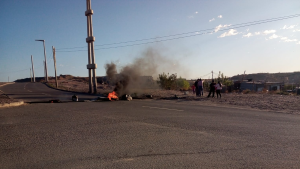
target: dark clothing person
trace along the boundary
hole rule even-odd
[[[209,94],[207,97],[211,97],[210,96],[212,92],[212,97],[214,97],[215,93],[215,87],[216,83],[214,83],[214,79],[210,85],[210,89]]]
[[[203,97],[203,82],[201,78],[198,82],[198,88],[200,97],[202,95]]]
[[[196,96],[200,95],[199,94],[199,90],[198,85],[199,80],[200,79],[196,80],[194,84],[196,88]]]
[[[221,99],[221,90],[216,90],[217,97],[217,99],[219,95]]]
[[[199,86],[198,89],[199,87],[198,91],[199,89],[199,95],[201,96],[202,95],[203,97],[203,86]]]

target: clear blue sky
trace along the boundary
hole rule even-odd
[[[144,50],[151,46],[172,62],[178,62],[183,70],[171,69],[168,73],[177,73],[181,76],[188,78],[196,78],[209,73],[212,70],[216,72],[220,71],[229,76],[242,74],[245,69],[247,73],[271,72],[269,73],[300,71],[300,17],[262,24],[243,27],[225,31],[220,31],[230,25],[291,15],[300,14],[300,0],[295,0],[186,0],[92,0],[94,35],[96,39],[95,48],[96,63],[98,63],[97,76],[105,75],[104,64],[113,61],[117,62],[120,67],[132,62],[134,58],[141,56]],[[35,39],[45,39],[48,64],[48,71],[50,76],[54,76],[54,72],[52,56],[52,45],[57,48],[57,68],[58,74],[70,74],[76,76],[89,76],[86,67],[88,60],[86,51],[74,51],[78,50],[87,50],[85,39],[87,35],[86,25],[87,19],[84,13],[86,9],[86,0],[81,0],[0,0],[0,81],[7,81],[9,76],[11,81],[22,78],[30,77],[29,69],[31,65],[30,55],[33,55],[36,72],[36,76],[44,76],[42,62],[44,58],[42,42],[36,42]],[[213,33],[144,45],[140,45],[107,49],[98,49],[105,47],[114,47],[127,44],[104,46],[98,45],[150,38],[156,38],[164,36],[189,32],[195,32],[187,35],[196,35],[196,31],[204,29],[214,29]],[[82,47],[84,48],[64,49],[74,47]]]

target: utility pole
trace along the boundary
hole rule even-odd
[[[32,78],[31,69],[30,67],[30,75],[31,81],[32,83]]]
[[[44,63],[45,67],[44,70],[45,68],[45,81],[48,82],[48,77],[47,68],[47,64],[46,53],[45,44],[45,40],[34,40],[37,41],[42,41],[43,42],[44,50],[45,64]]]
[[[242,81],[244,80],[245,76],[245,74],[246,70],[245,69]]]
[[[212,81],[213,79],[213,71],[211,71],[212,75]]]
[[[33,77],[33,82],[35,82],[35,78],[34,69],[33,58],[31,54],[32,69]]]
[[[9,75],[8,77],[8,83],[9,81]]]
[[[91,0],[86,0],[87,9],[85,12],[85,16],[87,16],[87,36],[86,41],[88,44],[88,63],[87,67],[89,74],[89,93],[97,93],[97,85],[96,72],[97,64],[95,64],[94,45],[95,37],[93,36],[93,32],[92,19],[93,11],[91,8]]]
[[[44,68],[44,72],[45,82],[47,82],[46,73],[46,65],[44,60],[43,62]]]
[[[56,69],[56,59],[55,52],[55,48],[56,47],[52,46],[53,53],[53,57],[55,72],[55,76],[56,88],[58,88],[57,76]]]

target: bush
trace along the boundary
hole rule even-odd
[[[275,94],[284,95],[289,95],[289,93],[287,92],[280,91]]]
[[[189,82],[187,80],[180,78],[177,80],[177,88],[184,90],[189,90],[190,86]]]
[[[169,73],[168,75],[164,73],[163,74],[159,74],[159,76],[157,80],[158,80],[157,83],[162,87],[160,88],[171,90],[176,89],[177,85],[176,83],[177,77],[175,74],[173,74],[169,76]]]
[[[251,93],[251,90],[247,89],[242,91],[243,94],[247,94]]]
[[[169,90],[175,90],[179,89],[184,90],[189,90],[190,86],[189,82],[186,80],[180,77],[181,78],[177,79],[177,75],[175,74],[170,75],[168,74],[163,73],[158,75],[160,76],[158,77],[157,82],[161,87],[161,88]]]
[[[46,83],[47,85],[53,88],[57,88],[56,87],[53,83]]]
[[[224,76],[223,72],[219,77],[215,79],[216,84],[219,80],[223,85],[228,86],[234,85],[233,84],[233,82],[229,79],[227,78],[229,77]]]

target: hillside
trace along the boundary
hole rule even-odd
[[[88,82],[88,77],[78,77],[70,75],[59,75],[61,76],[57,76],[58,80],[63,79],[67,79],[71,80],[72,79],[76,81],[83,82]],[[16,82],[31,82],[31,78],[26,78],[22,79],[20,79],[13,81]],[[45,78],[43,77],[35,77],[36,82],[44,82],[45,80]],[[55,80],[55,77],[49,76],[48,79],[51,80]]]
[[[263,73],[249,74],[245,74],[245,78],[244,75],[243,74],[239,75],[232,76],[231,80],[242,80],[243,78],[244,77],[244,80],[249,79],[251,79],[255,81],[259,81],[274,82],[283,82],[288,84],[297,83],[295,84],[300,84],[300,72],[287,72],[285,73]]]

